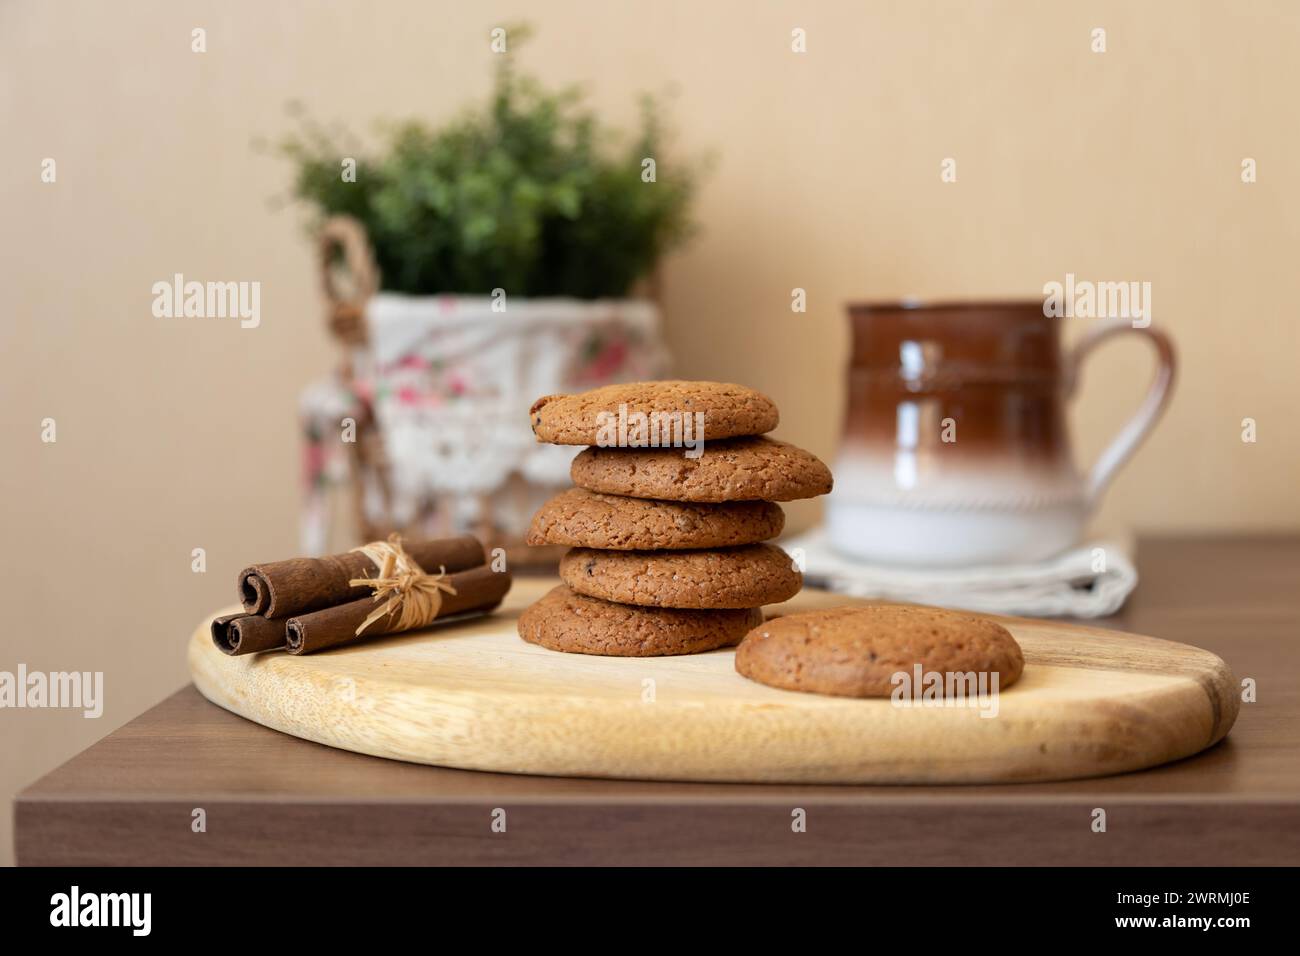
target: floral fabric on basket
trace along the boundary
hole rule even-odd
[[[389,470],[388,523],[405,527],[435,506],[456,508],[450,524],[465,527],[483,520],[482,509],[517,476],[532,491],[527,502],[504,503],[490,516],[504,533],[522,535],[532,508],[556,488],[567,485],[569,464],[578,448],[537,444],[528,422],[528,407],[541,395],[585,390],[614,382],[662,378],[668,368],[655,305],[647,300],[587,301],[567,299],[510,300],[498,312],[491,297],[415,297],[381,293],[370,300],[366,313],[369,345],[354,356],[353,394],[374,415]],[[320,410],[332,415],[341,406],[336,397]],[[304,413],[305,426],[319,430],[321,426]]]

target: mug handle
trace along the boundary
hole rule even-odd
[[[1111,481],[1143,441],[1158,420],[1171,399],[1177,366],[1175,351],[1172,341],[1165,332],[1152,326],[1136,327],[1126,320],[1114,320],[1091,327],[1067,354],[1064,372],[1065,396],[1072,397],[1078,385],[1082,361],[1103,341],[1122,334],[1131,333],[1144,336],[1157,351],[1157,369],[1152,382],[1141,405],[1099,457],[1089,473],[1085,491],[1089,507],[1094,508]]]

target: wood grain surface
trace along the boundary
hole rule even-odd
[[[887,699],[862,700],[780,690],[747,679],[734,672],[732,649],[674,657],[624,658],[557,653],[519,640],[517,614],[555,584],[549,580],[519,581],[498,614],[300,659],[277,653],[231,658],[213,647],[205,619],[190,642],[189,661],[195,685],[209,700],[263,725],[313,741],[371,755],[448,767],[516,773],[660,780],[809,783],[979,783],[1065,779],[1140,769],[1191,755],[1222,739],[1236,718],[1236,681],[1218,656],[1186,645],[1059,622],[1003,619],[1025,651],[1025,673],[1017,684],[976,706],[899,706]],[[774,611],[781,614],[856,601],[809,589]]]
[[[182,864],[187,865],[745,864],[866,865],[987,864],[1052,865],[1271,865],[1300,863],[1300,571],[1300,537],[1142,539],[1137,553],[1143,581],[1123,612],[1107,626],[1176,638],[1220,654],[1240,677],[1258,680],[1258,700],[1243,705],[1232,735],[1197,756],[1130,774],[1055,782],[958,786],[903,786],[682,783],[529,776],[448,769],[369,757],[301,740],[240,718],[185,688],[33,784],[15,802],[15,843],[22,865]],[[806,811],[807,830],[795,834],[790,823],[795,809]],[[1093,832],[1095,810],[1107,812],[1107,832]],[[509,815],[506,833],[490,826],[498,809]],[[206,832],[192,830],[192,813],[206,811]]]

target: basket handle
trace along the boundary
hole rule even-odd
[[[333,334],[348,346],[364,345],[367,336],[364,321],[365,302],[379,290],[380,275],[365,227],[355,217],[336,215],[325,220],[320,229],[318,244],[322,287],[327,305],[327,322]],[[343,257],[351,289],[341,291],[334,263],[340,251]]]

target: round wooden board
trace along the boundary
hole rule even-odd
[[[525,643],[516,635],[516,616],[554,583],[523,579],[496,615],[311,656],[293,657],[280,652],[231,659],[213,648],[206,620],[190,640],[189,665],[196,686],[212,702],[273,729],[331,746],[393,759],[467,769],[531,774],[699,781],[891,784],[979,783],[1058,780],[1137,770],[1188,756],[1216,743],[1230,730],[1239,709],[1235,681],[1222,659],[1204,650],[1159,639],[1047,621],[1002,618],[1022,646],[1027,664],[1021,680],[998,696],[995,716],[974,707],[896,707],[888,700],[857,700],[783,691],[753,682],[735,673],[731,649],[690,656],[634,659],[561,654]],[[786,613],[846,603],[846,598],[810,590],[768,613]]]

